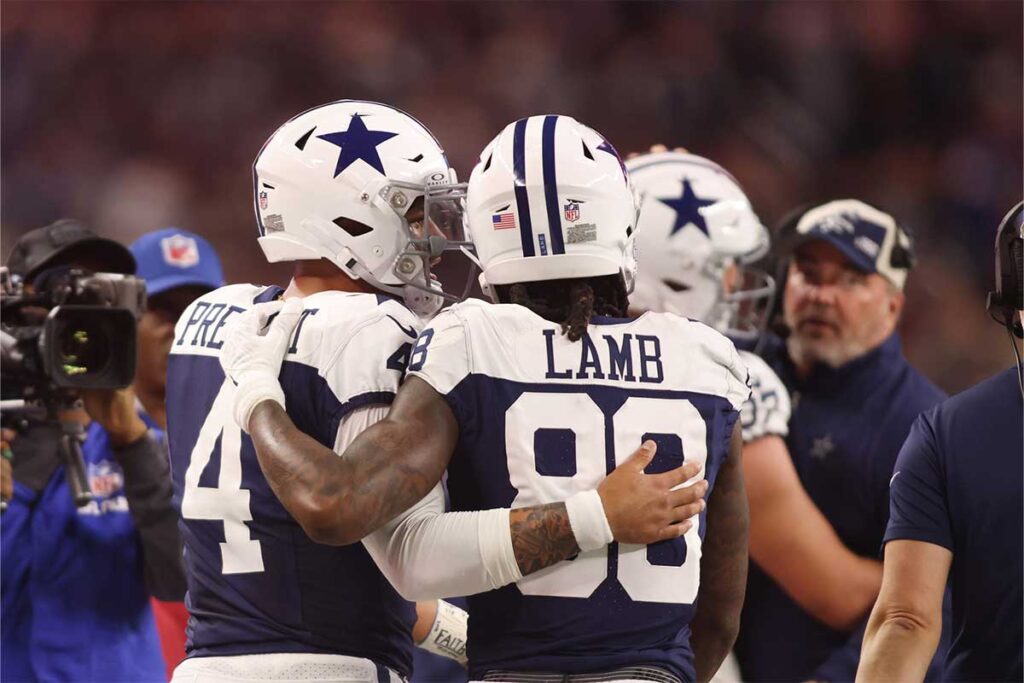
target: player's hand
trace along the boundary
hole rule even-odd
[[[102,389],[82,390],[80,394],[86,411],[92,419],[99,423],[107,432],[114,447],[125,446],[138,440],[148,431],[148,427],[139,415],[136,406],[136,396],[131,386],[120,389]]]
[[[278,300],[257,305],[231,320],[225,333],[225,342],[220,351],[219,359],[226,376],[236,384],[234,415],[236,422],[243,430],[248,431],[248,422],[253,409],[263,400],[274,400],[283,407],[285,403],[284,393],[278,381],[281,365],[286,354],[294,329],[301,317],[303,309],[302,299],[295,298],[285,301]]]
[[[692,527],[691,517],[700,513],[706,506],[703,498],[707,491],[708,484],[704,479],[679,488],[683,484],[698,475],[701,466],[695,462],[686,462],[680,467],[660,474],[645,474],[644,470],[654,458],[657,445],[651,441],[647,441],[597,487],[614,538],[617,542],[632,544],[648,544],[681,536]]]

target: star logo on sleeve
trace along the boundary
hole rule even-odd
[[[683,179],[682,194],[677,198],[658,198],[658,200],[672,209],[676,212],[676,218],[670,236],[674,235],[688,225],[693,225],[709,236],[708,228],[704,217],[698,210],[716,203],[716,199],[702,199],[695,194],[688,179]]]
[[[810,451],[810,455],[814,458],[819,460],[823,460],[829,456],[835,449],[835,445],[830,434],[820,438],[814,438]]]
[[[347,130],[316,136],[341,148],[334,172],[334,178],[352,164],[361,159],[383,175],[386,173],[376,147],[399,134],[391,132],[368,130],[360,114],[354,114],[351,119]]]

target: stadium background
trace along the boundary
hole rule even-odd
[[[147,230],[174,225],[202,233],[220,250],[230,281],[283,282],[289,269],[265,264],[255,243],[250,164],[265,139],[282,121],[311,106],[340,98],[375,99],[399,106],[418,117],[437,134],[461,176],[466,179],[479,150],[506,123],[531,113],[571,114],[605,134],[624,154],[660,142],[682,146],[720,162],[742,181],[762,220],[772,227],[789,208],[804,202],[850,195],[880,204],[906,223],[916,235],[919,266],[911,277],[903,333],[910,360],[947,391],[958,391],[1011,363],[1004,332],[987,320],[982,303],[992,278],[992,243],[998,219],[1022,194],[1022,6],[1021,2],[723,3],[228,3],[4,2],[0,13],[0,235],[4,257],[19,234],[62,217],[75,217],[126,243]]]

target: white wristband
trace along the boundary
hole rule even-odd
[[[456,661],[464,666],[467,664],[466,645],[468,633],[468,616],[467,612],[456,606],[438,599],[436,616],[428,635],[417,646],[424,650]]]
[[[614,540],[613,535],[606,517],[601,499],[596,490],[589,490],[572,495],[565,502],[570,524],[580,550],[584,552],[602,548]]]
[[[239,427],[248,434],[248,426],[252,411],[261,402],[265,400],[273,400],[283,407],[285,406],[285,395],[277,379],[268,375],[245,376],[235,389],[234,406],[234,418]]]

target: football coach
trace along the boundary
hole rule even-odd
[[[866,631],[857,681],[921,680],[939,640],[942,596],[948,577],[952,578],[953,640],[947,658],[945,675],[948,680],[983,681],[1023,681],[1022,654],[1024,627],[1022,600],[1024,533],[1022,498],[1024,494],[1024,435],[1022,367],[1014,336],[1023,337],[1020,314],[1024,306],[1024,240],[1022,236],[1022,204],[1017,204],[1003,220],[996,237],[996,285],[987,302],[990,314],[1009,329],[1017,364],[939,405],[917,419],[898,457],[890,486],[890,518],[885,536],[883,584]]]

